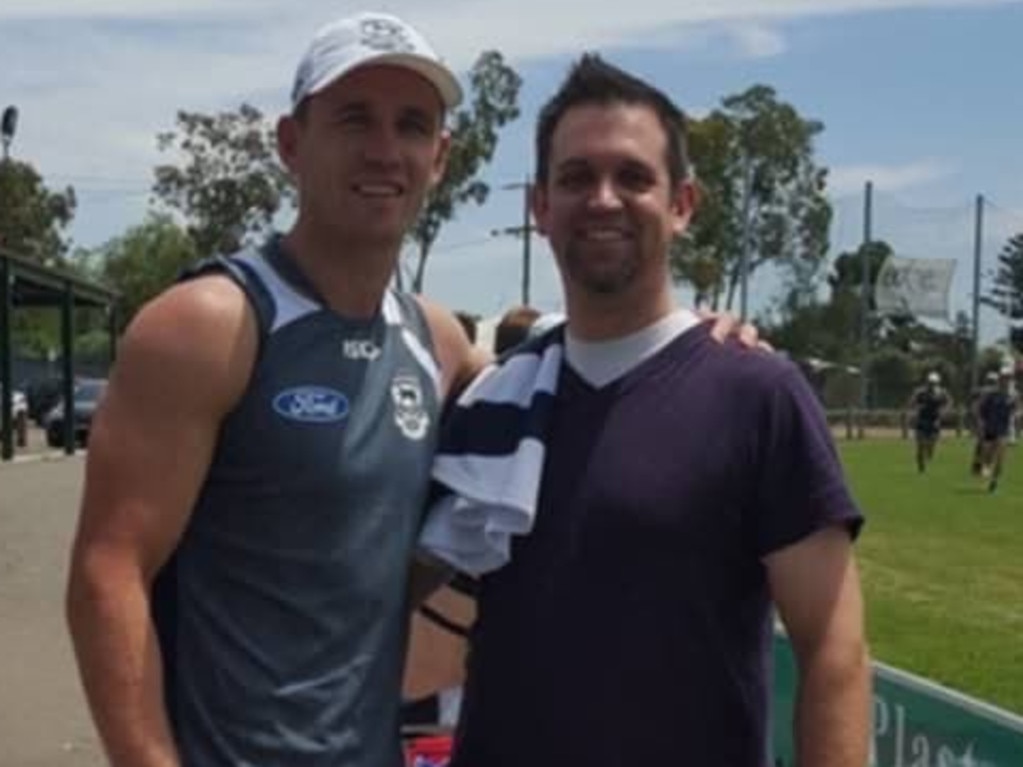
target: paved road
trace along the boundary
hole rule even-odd
[[[0,767],[103,767],[106,763],[84,704],[63,615],[63,595],[69,550],[75,526],[84,465],[84,455],[67,456],[46,447],[40,430],[32,430],[27,448],[18,449],[14,463],[0,461]],[[454,686],[460,681],[463,662],[461,643],[422,619],[414,621],[412,641],[416,670],[407,679],[409,694],[424,695],[437,688]],[[455,595],[440,593],[430,603],[460,624],[469,624],[472,611]]]
[[[0,767],[99,767],[105,763],[86,711],[63,618],[63,591],[69,546],[73,533],[84,459],[80,455],[0,464]]]

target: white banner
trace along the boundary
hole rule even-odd
[[[956,260],[930,259],[918,259],[889,256],[882,265],[875,288],[875,303],[877,312],[885,314],[914,315],[948,319],[950,314],[949,298],[952,280],[956,265]]]

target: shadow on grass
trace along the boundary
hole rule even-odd
[[[987,496],[990,494],[985,486],[959,486],[952,489],[952,494],[963,496]]]

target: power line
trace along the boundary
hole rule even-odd
[[[75,192],[76,197],[87,197],[94,198],[99,197],[104,198],[118,198],[147,197],[151,194],[150,190],[110,189],[77,189],[76,187]]]
[[[464,241],[431,251],[431,255],[443,255],[451,252],[460,250],[485,244],[489,244],[493,242],[493,236],[485,237]]]
[[[65,182],[76,183],[80,182],[101,184],[108,183],[137,186],[144,185],[148,188],[152,183],[149,181],[145,181],[137,177],[122,177],[95,175],[78,175],[56,174],[47,174],[48,179],[62,180]]]
[[[992,211],[997,213],[1010,219],[1019,219],[1023,226],[1023,208],[1012,209],[1003,207],[986,198],[986,204]]]

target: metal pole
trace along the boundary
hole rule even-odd
[[[13,458],[14,451],[12,398],[13,394],[11,357],[13,352],[11,323],[13,302],[10,261],[0,254],[0,387],[2,394],[0,401],[0,458],[5,461]]]
[[[983,195],[978,195],[976,199],[973,284],[971,374],[970,378],[971,386],[971,391],[976,391],[979,383],[979,331],[982,251],[984,199]]]
[[[865,183],[864,222],[863,242],[861,249],[861,351],[860,377],[861,381],[860,402],[860,417],[859,434],[861,439],[864,435],[864,421],[869,402],[869,354],[870,350],[869,335],[870,303],[870,269],[869,246],[872,241],[872,198],[873,188],[871,180]]]
[[[523,221],[522,226],[523,248],[522,295],[522,303],[525,307],[530,305],[531,259],[531,193],[532,187],[528,175],[523,185]]]
[[[63,355],[62,362],[62,383],[64,410],[63,433],[64,452],[69,455],[73,453],[75,447],[74,428],[74,335],[74,315],[75,303],[72,283],[68,282],[64,283],[61,310],[61,343]]]
[[[118,309],[116,301],[111,301],[107,307],[108,356],[111,367],[116,359],[118,331]]]
[[[744,160],[743,193],[743,212],[740,275],[740,317],[745,321],[748,317],[748,289],[750,246],[750,218],[753,176],[752,171],[752,163],[747,153]]]

